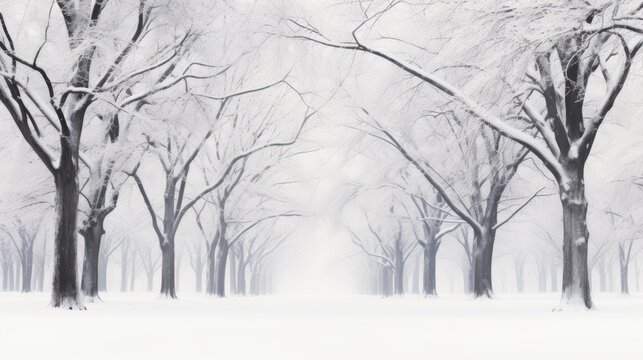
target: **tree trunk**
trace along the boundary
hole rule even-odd
[[[9,271],[10,265],[9,267],[7,263],[3,263],[2,265],[3,281],[2,286],[2,290],[6,292],[7,291],[9,290]]]
[[[123,244],[121,247],[121,292],[123,292],[127,291],[127,284],[128,264],[129,252],[129,248]]]
[[[245,296],[247,292],[246,285],[246,266],[244,265],[239,264],[238,267],[237,284],[237,288],[238,294]]]
[[[419,259],[416,262],[411,282],[412,282],[411,286],[411,290],[413,294],[419,294],[420,290],[419,289],[420,277],[420,273],[422,264],[420,263],[421,259]]]
[[[629,295],[628,273],[629,273],[628,269],[628,265],[627,261],[621,261],[620,264],[620,286],[621,294],[624,295]]]
[[[438,248],[432,244],[427,242],[426,246],[423,249],[424,270],[423,275],[423,292],[424,296],[431,297],[437,296],[436,287],[436,262],[437,252]]]
[[[228,244],[227,239],[221,239],[219,242],[219,250],[217,255],[216,264],[216,295],[220,297],[225,297],[225,283],[226,267],[228,255],[229,248]]]
[[[238,294],[246,296],[246,270],[245,255],[241,246],[239,246],[240,250],[239,251],[239,259],[237,267],[237,278],[236,276],[237,284],[236,289]],[[232,272],[232,267],[231,270]]]
[[[54,261],[51,306],[55,307],[78,308],[83,308],[79,295],[77,277],[77,218],[79,194],[79,189],[77,175],[77,156],[73,156],[68,142],[72,140],[62,140],[63,148],[61,152],[59,168],[55,174],[56,196],[55,204],[56,224],[54,247]]]
[[[162,251],[161,283],[161,296],[168,298],[176,299],[175,282],[175,260],[174,243],[172,239],[168,239],[163,245],[161,249]]]
[[[14,265],[15,264],[11,263],[10,264],[8,267],[7,277],[8,279],[8,285],[7,287],[8,291],[14,291],[15,287],[14,286],[15,275],[14,274]]]
[[[216,252],[217,242],[213,241],[213,242],[208,243],[207,256],[207,262],[206,285],[206,293],[210,295],[216,294]]]
[[[174,279],[175,281],[174,285],[175,287],[175,291],[178,292],[180,291],[180,277],[181,265],[181,261],[182,257],[179,257],[175,259],[175,275]]]
[[[43,258],[43,260],[42,265],[39,270],[39,275],[38,273],[39,278],[38,291],[42,292],[44,289],[45,269],[45,263]],[[44,254],[43,257],[44,258]]]
[[[14,279],[13,288],[15,291],[19,291],[20,290],[21,276],[21,262],[19,261],[18,260],[15,264]]]
[[[473,265],[474,269],[473,274],[473,293],[476,298],[480,298],[482,297],[489,298],[493,297],[492,272],[493,247],[495,238],[495,231],[486,229],[481,234],[477,234],[474,242],[473,251]]]
[[[561,305],[581,305],[590,310],[593,306],[590,291],[587,256],[589,235],[587,227],[587,202],[585,196],[583,168],[579,161],[574,162],[570,161],[565,168],[566,178],[560,187],[560,195],[563,211],[564,232],[563,241],[563,272]]]
[[[395,268],[393,272],[394,278],[394,294],[397,295],[403,295],[404,293],[404,265],[403,260],[402,262],[401,259],[395,262]]]
[[[472,264],[467,261],[465,261],[462,266],[463,278],[463,290],[465,294],[472,294],[473,292],[473,281],[474,277],[473,274],[474,272]]]
[[[516,289],[517,293],[523,293],[524,291],[524,264],[518,264],[518,262],[515,266]]]
[[[108,257],[104,256],[99,252],[98,255],[98,282],[97,280],[98,287],[98,291],[103,292],[107,291],[106,284],[107,286],[107,277]]]
[[[380,267],[380,294],[383,296],[387,297],[392,295],[392,286],[391,272],[387,267],[381,266]]]
[[[229,269],[229,274],[230,278],[229,280],[230,294],[238,294],[237,283],[238,285],[237,276],[237,261],[238,247],[234,247],[229,252],[228,257],[229,261],[228,265]]]
[[[201,261],[201,259],[198,259],[196,264],[195,267],[195,279],[196,283],[195,288],[196,292],[202,292],[202,285],[203,265]]]
[[[130,282],[129,291],[132,292],[135,290],[136,270],[136,257],[137,256],[133,255],[131,261],[132,259],[131,267],[130,278]]]
[[[33,246],[27,248],[23,253],[21,268],[22,268],[22,283],[21,292],[26,293],[31,292],[32,275],[33,267]]]
[[[95,222],[91,222],[81,233],[84,239],[85,246],[82,272],[81,289],[83,295],[91,300],[98,297],[99,285],[99,254],[101,242],[102,228],[102,223]],[[102,285],[103,290],[104,288],[104,283]]]

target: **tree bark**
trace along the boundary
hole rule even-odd
[[[436,287],[436,269],[437,247],[429,243],[427,243],[423,250],[424,269],[423,278],[423,292],[424,296],[431,297],[437,296]]]
[[[77,280],[77,270],[76,266],[77,260],[77,217],[79,194],[79,189],[77,175],[77,155],[72,157],[72,150],[68,148],[68,140],[62,140],[63,148],[61,152],[59,168],[55,175],[56,194],[55,207],[56,221],[53,276],[51,306],[55,307],[78,308],[84,308],[80,301]]]
[[[161,296],[174,299],[176,298],[175,283],[175,255],[173,243],[173,240],[169,240],[161,247],[162,255],[161,278]]]
[[[627,262],[621,262],[620,265],[620,286],[621,294],[624,295],[629,295],[629,291],[628,276],[629,275],[628,264]]]
[[[21,260],[21,269],[22,283],[21,292],[26,293],[31,292],[32,277],[33,267],[33,241],[27,243],[23,239],[23,248]]]
[[[102,253],[98,252],[98,279],[97,283],[99,292],[107,292],[107,270],[109,258]]]
[[[393,272],[394,280],[393,278],[394,290],[394,295],[404,295],[404,262],[402,259],[403,254],[399,254],[396,258],[395,265]]]
[[[97,298],[99,289],[99,255],[102,233],[104,232],[102,226],[102,221],[98,222],[91,222],[86,228],[81,231],[81,235],[83,236],[85,245],[81,285],[81,290],[84,296],[90,299]],[[104,283],[103,286],[104,291]]]
[[[210,295],[216,295],[216,254],[217,242],[213,241],[208,243],[207,254],[207,262],[206,285],[206,293]]]
[[[582,305],[589,309],[593,307],[590,290],[587,255],[589,234],[587,227],[587,202],[585,194],[582,162],[577,161],[568,161],[565,165],[565,171],[567,178],[563,180],[560,189],[560,195],[563,211],[564,234],[563,239],[563,264],[562,297],[561,301],[562,305]]]
[[[473,245],[473,293],[476,298],[480,298],[482,297],[489,298],[493,297],[492,272],[492,267],[493,249],[495,238],[495,231],[488,228],[485,228],[480,234],[476,234],[476,238]]]
[[[216,265],[216,295],[220,297],[225,297],[225,283],[226,267],[228,255],[229,248],[227,239],[220,239],[219,244],[219,250],[217,254]]]

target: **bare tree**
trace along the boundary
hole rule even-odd
[[[56,307],[83,308],[79,298],[76,267],[77,214],[79,199],[79,183],[78,179],[79,163],[85,160],[81,154],[81,136],[90,114],[90,106],[97,102],[105,103],[119,109],[124,109],[149,95],[163,91],[176,84],[198,76],[185,72],[181,75],[169,77],[166,81],[151,88],[147,87],[139,93],[133,91],[122,99],[110,99],[120,85],[153,72],[168,63],[163,57],[125,74],[121,73],[124,65],[134,57],[141,43],[163,28],[154,22],[164,17],[157,14],[169,6],[157,6],[156,2],[141,0],[130,14],[137,18],[135,27],[127,40],[121,38],[122,29],[112,28],[111,21],[107,21],[110,16],[122,16],[117,12],[107,11],[111,2],[100,0],[80,4],[71,0],[57,0],[50,9],[42,43],[31,60],[18,52],[22,49],[13,40],[4,17],[0,14],[3,38],[0,44],[2,55],[0,62],[0,75],[5,79],[0,88],[0,100],[26,141],[52,175],[56,189],[56,213],[55,258],[52,305]],[[57,42],[68,44],[73,57],[63,79],[57,79],[52,68],[61,65],[59,56],[39,56],[48,51],[45,46],[51,41],[49,29],[55,7],[63,17],[67,38]],[[108,54],[103,53],[104,39],[111,39],[115,47]],[[58,138],[58,144],[52,147],[47,138]],[[33,73],[40,81],[26,81]],[[45,119],[46,129],[37,119]]]
[[[22,271],[21,276],[22,281],[21,290],[23,292],[32,292],[32,279],[34,251],[34,246],[39,229],[40,231],[41,220],[32,224],[27,225],[19,219],[16,219],[13,226],[13,231],[6,226],[1,226],[0,229],[9,237],[17,252],[20,263],[20,267]]]
[[[394,294],[401,295],[404,293],[404,271],[406,262],[417,246],[417,240],[409,242],[407,234],[403,234],[403,227],[400,220],[395,221],[397,225],[393,233],[383,230],[390,226],[390,222],[383,222],[383,226],[374,227],[365,212],[365,217],[366,225],[370,234],[371,241],[367,242],[360,236],[351,230],[350,232],[353,243],[361,249],[368,257],[372,261],[393,274]],[[390,215],[395,216],[394,211],[392,206]]]
[[[12,247],[9,242],[4,236],[0,240],[0,259],[2,266],[3,281],[2,286],[3,291],[14,291],[14,281],[13,283],[14,273],[13,271],[14,267],[15,257],[13,253]]]
[[[530,31],[523,31],[525,24],[548,24],[541,21],[544,14],[567,13],[569,26],[542,32],[544,37],[537,39],[523,39],[516,53],[533,54],[532,67],[525,69],[527,73],[523,90],[513,91],[512,99],[519,105],[518,111],[498,116],[493,110],[438,74],[430,72],[394,53],[369,44],[362,34],[381,34],[383,29],[375,30],[376,26],[385,26],[385,16],[399,8],[415,6],[405,1],[381,2],[364,12],[364,19],[352,32],[350,42],[334,42],[323,36],[317,28],[289,19],[288,24],[300,32],[289,37],[310,41],[329,47],[367,54],[382,59],[443,94],[467,112],[504,136],[522,145],[542,161],[557,181],[564,215],[563,250],[564,255],[561,305],[578,304],[587,308],[592,308],[587,259],[589,233],[587,227],[587,200],[585,196],[584,168],[600,126],[614,105],[629,76],[634,57],[643,45],[640,35],[643,31],[636,17],[642,8],[635,4],[624,4],[614,1],[599,9],[592,8],[589,3],[579,7],[563,4],[554,12],[545,11],[539,6],[521,8],[519,3],[515,8],[500,5],[487,13],[492,17],[482,17],[483,24],[491,29],[491,33],[501,36],[507,29],[509,41],[530,35]],[[589,77],[597,73],[607,88],[597,107],[588,107],[585,101],[588,93]],[[512,125],[510,119],[522,119],[535,129],[535,137],[531,130],[523,130]],[[425,7],[419,14],[432,14]],[[509,42],[500,40],[498,44],[509,46]],[[529,51],[525,51],[524,43],[528,44]],[[546,114],[538,109],[540,103]]]

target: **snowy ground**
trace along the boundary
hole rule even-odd
[[[563,359],[643,359],[643,295],[626,298],[614,295],[595,296],[599,311],[551,312],[558,299],[555,295],[537,296],[503,296],[493,301],[473,301],[462,298],[425,299],[413,297],[383,299],[366,297],[272,297],[215,299],[197,296],[184,296],[178,301],[156,300],[152,294],[108,294],[101,303],[88,304],[89,311],[61,311],[47,308],[47,296],[43,294],[0,294],[0,359],[223,359],[329,359]]]

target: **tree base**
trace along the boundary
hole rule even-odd
[[[63,298],[59,299],[55,299],[50,303],[50,307],[59,309],[74,310],[87,310],[83,302],[78,299],[74,298]]]
[[[563,311],[587,311],[596,310],[592,303],[588,304],[585,302],[583,298],[579,297],[567,297],[563,296],[560,301],[557,307],[555,307],[552,311],[556,312]]]

